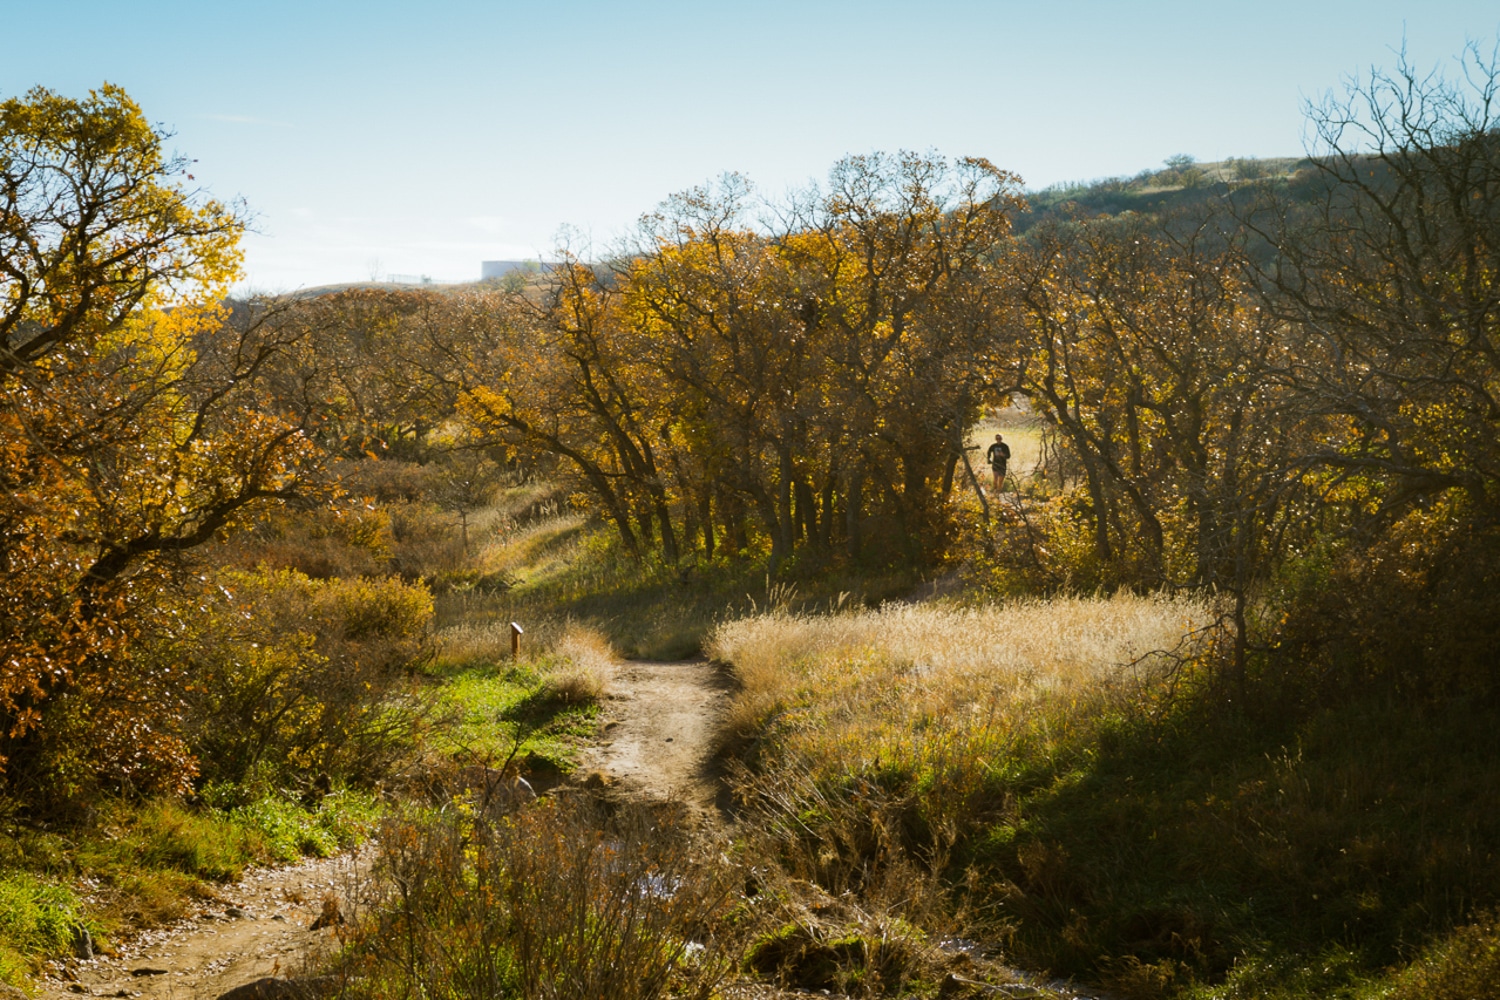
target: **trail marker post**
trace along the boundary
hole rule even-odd
[[[523,633],[522,627],[516,622],[510,622],[511,636],[511,650],[513,662],[518,661],[520,652],[520,640]]]

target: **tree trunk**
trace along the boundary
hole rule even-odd
[[[819,548],[825,552],[831,550],[833,534],[833,525],[835,518],[835,489],[836,473],[830,469],[830,473],[825,482],[822,493],[821,514],[819,518],[817,538]]]
[[[749,492],[755,503],[755,509],[772,544],[769,570],[773,574],[778,570],[782,561],[789,555],[786,543],[786,533],[778,516],[779,497],[775,497],[763,486],[757,483]]]
[[[732,552],[736,554],[743,552],[747,544],[747,535],[744,522],[744,505],[739,495],[732,491],[721,491],[719,505],[725,528],[725,535]]]
[[[863,475],[860,470],[851,470],[847,475],[847,485],[845,491],[846,544],[848,556],[851,560],[856,560],[860,557],[862,549],[861,527],[862,509]]]
[[[664,558],[670,565],[676,565],[680,560],[680,555],[675,528],[672,523],[670,511],[666,502],[665,493],[658,484],[652,491],[652,505],[659,525]]]
[[[794,497],[796,505],[795,517],[796,525],[796,537],[810,541],[815,537],[817,530],[817,515],[813,489],[805,479],[798,478],[795,483]]]
[[[795,472],[790,450],[777,444],[779,480],[777,486],[777,512],[779,547],[782,558],[790,557],[794,549],[796,533],[793,517],[793,497]],[[777,546],[773,546],[773,566],[778,565],[778,558],[775,553]]]
[[[712,514],[712,490],[710,486],[705,484],[700,497],[700,517],[702,528],[705,560],[712,560],[715,547],[715,539],[714,524]]]

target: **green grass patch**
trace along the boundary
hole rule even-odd
[[[13,984],[24,981],[25,974],[33,970],[34,956],[67,953],[82,931],[98,936],[103,930],[87,913],[86,904],[75,889],[63,883],[27,872],[7,872],[0,876],[0,980]]]
[[[555,658],[546,656],[513,665],[500,665],[484,661],[470,662],[448,670],[441,680],[440,709],[450,721],[432,736],[435,747],[461,764],[478,763],[494,764],[514,757],[529,757],[565,773],[575,768],[580,750],[596,735],[599,708],[596,702],[575,703],[552,697],[546,678]]]
[[[87,928],[99,949],[108,951],[112,939],[129,930],[163,923],[184,917],[198,899],[214,896],[215,886],[238,879],[248,865],[293,861],[305,855],[325,856],[368,837],[383,811],[374,795],[336,789],[311,808],[282,797],[270,797],[226,810],[168,800],[133,803],[120,800],[100,801],[89,820],[60,832],[17,825],[0,838],[0,980],[21,986],[43,958],[70,954],[77,928]]]
[[[227,815],[233,826],[259,841],[257,853],[280,862],[290,862],[305,856],[326,857],[362,840],[373,830],[382,812],[379,802],[370,795],[341,789],[324,797],[315,809],[308,809],[295,802],[279,797],[269,797],[231,810]]]

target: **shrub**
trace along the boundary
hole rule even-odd
[[[221,554],[221,563],[248,571],[258,568],[296,571],[314,579],[380,576],[390,571],[395,542],[390,514],[383,508],[370,506],[356,497],[313,510],[277,508],[263,513],[247,532],[227,543]]]
[[[1264,668],[1266,694],[1328,704],[1375,685],[1400,691],[1402,696],[1432,702],[1451,697],[1492,698],[1500,688],[1500,603],[1500,529],[1476,522],[1463,503],[1449,499],[1409,513],[1387,529],[1386,537],[1367,547],[1329,543],[1286,564],[1279,574],[1269,610],[1276,641]]]
[[[195,746],[209,781],[246,784],[248,797],[259,797],[274,788],[374,781],[410,749],[422,724],[426,702],[410,670],[426,654],[432,605],[426,589],[391,579],[312,580],[293,571],[226,574],[223,595],[198,631],[163,654],[183,657],[190,667]]]
[[[695,849],[670,816],[627,809],[609,818],[587,802],[544,800],[506,816],[475,815],[468,809],[433,815],[410,814],[389,819],[381,831],[383,884],[389,887],[384,904],[356,932],[345,958],[355,994],[371,996],[412,995],[460,997],[608,997],[620,1000],[652,1000],[672,990],[703,997],[733,969],[739,954],[728,873],[711,851]]]

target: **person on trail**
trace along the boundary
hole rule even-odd
[[[997,432],[995,436],[995,442],[991,444],[987,452],[987,459],[991,467],[993,475],[993,488],[996,495],[1001,492],[1006,475],[1008,461],[1011,454],[1010,448],[1003,440],[1003,436]]]

